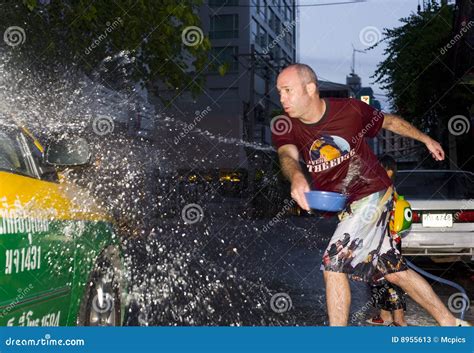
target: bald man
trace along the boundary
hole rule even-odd
[[[282,171],[291,183],[291,196],[303,210],[310,210],[304,193],[311,189],[299,163],[301,157],[311,177],[313,189],[343,193],[349,197],[346,209],[338,215],[340,222],[323,256],[322,270],[326,285],[326,295],[329,323],[333,326],[344,326],[348,324],[351,296],[348,278],[374,283],[385,279],[401,288],[434,317],[441,326],[460,326],[469,324],[455,318],[423,278],[408,268],[403,257],[387,235],[389,213],[392,207],[392,182],[367,143],[366,138],[374,137],[382,128],[423,143],[436,161],[442,161],[445,156],[441,145],[398,116],[383,113],[356,99],[335,98],[321,99],[319,95],[317,76],[311,68],[304,64],[293,64],[284,69],[278,76],[277,85],[281,103],[287,116],[281,119],[291,119],[290,128],[283,131],[272,130],[273,142],[278,151]]]

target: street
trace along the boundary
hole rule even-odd
[[[131,240],[127,250],[134,264],[132,270],[132,296],[136,301],[129,312],[127,323],[131,325],[327,325],[324,286],[320,265],[322,254],[336,224],[336,218],[325,219],[317,217],[284,217],[269,227],[270,219],[244,219],[238,216],[213,214],[205,209],[203,220],[199,224],[188,225],[172,220],[162,223],[155,235],[151,235],[147,240]],[[415,263],[432,273],[454,281],[462,285],[471,296],[474,291],[473,273],[464,262],[437,265],[425,259],[415,259]],[[352,282],[352,300],[350,325],[369,325],[364,321],[376,313],[370,302],[370,289],[367,284]],[[435,321],[415,303],[408,298],[407,309],[408,325],[423,326],[437,325]],[[429,280],[430,283],[445,303],[456,290]],[[472,304],[465,317],[471,321],[474,314]]]

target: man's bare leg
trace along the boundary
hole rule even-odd
[[[408,295],[428,312],[437,321],[440,326],[454,326],[456,322],[455,318],[452,314],[436,294],[426,280],[414,271],[410,269],[406,271],[398,272],[386,275],[385,278],[390,282],[402,288]]]
[[[405,319],[404,310],[402,309],[397,309],[393,311],[393,321],[397,324],[401,326],[407,326],[407,324]]]
[[[326,299],[330,326],[347,326],[349,315],[351,297],[349,281],[347,275],[348,274],[328,271],[323,271],[326,287]]]
[[[389,311],[382,309],[380,311],[380,318],[386,322],[391,323],[391,322],[395,320],[393,320],[392,313]]]

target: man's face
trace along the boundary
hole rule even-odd
[[[279,93],[282,106],[286,113],[293,118],[299,118],[308,110],[310,102],[310,96],[307,91],[306,86],[295,69],[290,68],[282,71],[279,75],[277,81],[277,89]]]

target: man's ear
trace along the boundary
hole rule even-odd
[[[310,83],[306,84],[306,90],[309,95],[314,95],[316,92],[316,85],[313,83]]]

